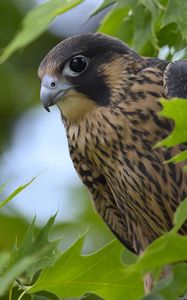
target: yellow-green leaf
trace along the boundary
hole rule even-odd
[[[183,143],[187,141],[187,99],[174,98],[170,100],[162,99],[161,100],[161,104],[163,105],[163,109],[160,113],[161,116],[174,120],[175,124],[174,128],[170,135],[166,138],[157,144],[157,146],[165,146],[169,147],[173,146],[177,144]]]
[[[37,176],[36,176],[34,177],[30,180],[30,181],[25,184],[20,186],[14,191],[12,191],[14,192],[9,195],[11,196],[9,196],[4,200],[0,202],[0,208],[1,208],[9,202],[17,195],[23,190],[27,187],[35,180]]]
[[[17,50],[24,47],[30,43],[43,33],[47,29],[49,25],[57,15],[61,14],[82,2],[84,0],[71,0],[73,1],[65,0],[53,0],[43,4],[36,7],[32,10],[28,12],[23,21],[21,30],[20,30],[3,52],[0,58],[0,63],[4,62],[11,55]]]
[[[112,242],[100,250],[90,255],[83,256],[80,252],[81,252],[83,242],[83,238],[81,238],[58,259],[52,267],[44,269],[36,282],[28,291],[30,293],[34,293],[43,290],[56,294],[58,297],[67,298],[71,298],[80,297],[86,293],[91,292],[107,300],[115,300],[124,299],[124,295],[126,295],[126,299],[131,300],[138,300],[142,294],[143,296],[143,283],[141,279],[141,275],[137,273],[124,272],[125,268],[120,261],[120,255],[123,248],[116,240]]]
[[[176,163],[187,160],[187,150],[186,150],[182,152],[173,157],[167,161],[165,162],[168,163],[172,162]]]
[[[176,232],[178,231],[187,218],[187,198],[183,200],[180,205],[177,209],[174,216],[174,226],[173,231]]]

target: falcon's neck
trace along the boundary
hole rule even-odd
[[[91,159],[92,155],[94,155],[98,148],[101,148],[104,152],[106,149],[106,152],[110,151],[110,146],[114,141],[117,137],[119,129],[115,125],[112,119],[114,117],[111,109],[102,107],[94,110],[94,111],[87,113],[85,117],[78,122],[71,122],[64,119],[63,120],[65,127],[70,148],[73,148],[80,152],[82,156]],[[120,120],[117,121],[120,123]],[[124,125],[123,128],[124,131]]]
[[[142,154],[151,151],[152,147],[160,140],[167,136],[171,129],[171,122],[157,115],[161,107],[159,103],[159,97],[164,95],[162,78],[163,74],[162,70],[156,67],[149,67],[135,74],[130,74],[128,78],[124,83],[124,88],[116,89],[114,90],[112,102],[110,106],[104,107],[95,106],[84,114],[84,116],[74,123],[70,120],[64,119],[64,124],[66,129],[70,150],[70,154],[73,148],[82,155],[81,156],[99,165],[103,158],[99,159],[103,154],[104,160],[108,157],[114,156],[118,159],[119,153],[123,152],[124,157],[127,152],[133,154],[134,148],[138,149]]]

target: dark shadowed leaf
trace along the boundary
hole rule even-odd
[[[92,294],[89,294],[84,296],[80,299],[83,300],[102,300],[104,299],[96,295]]]
[[[187,1],[181,0],[169,0],[166,8],[165,13],[162,20],[162,26],[165,26],[171,23],[176,23],[184,39],[187,39],[187,28],[186,24],[187,12]]]
[[[159,30],[157,33],[158,42],[160,47],[162,47],[166,45],[168,45],[170,48],[173,47],[177,50],[180,50],[186,46],[186,44],[180,32],[177,28],[177,24],[175,23],[170,23]]]

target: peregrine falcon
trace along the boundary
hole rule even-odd
[[[98,33],[71,37],[61,42],[52,49],[41,62],[38,73],[41,80],[41,100],[45,108],[49,111],[49,107],[55,104],[59,107],[67,135],[70,155],[76,170],[82,181],[89,191],[95,208],[100,215],[118,239],[129,249],[135,253],[140,254],[153,241],[162,234],[172,228],[173,214],[180,203],[187,195],[187,176],[183,170],[183,163],[162,163],[186,148],[185,144],[168,149],[153,147],[156,143],[166,137],[171,131],[174,125],[172,120],[159,116],[158,112],[161,110],[160,97],[168,99],[175,96],[187,98],[187,61],[170,62],[158,59],[143,57],[139,55],[118,39]],[[187,227],[185,223],[180,231],[181,235],[187,233]]]

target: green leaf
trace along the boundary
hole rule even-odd
[[[33,177],[30,181],[25,184],[20,186],[9,196],[4,200],[0,202],[0,208],[1,208],[9,202],[17,195],[23,190],[31,184],[37,177],[36,175],[35,177]]]
[[[159,113],[160,115],[171,119],[174,120],[175,124],[174,130],[172,132],[168,137],[156,144],[158,145],[155,146],[165,146],[169,147],[173,146],[177,144],[183,143],[187,141],[187,117],[186,119],[187,113],[187,100],[185,99],[174,98],[170,100],[162,99],[160,101],[163,106],[163,110]]]
[[[0,256],[0,274],[1,274],[6,266],[6,265],[8,262],[10,258],[10,254],[5,252],[6,253],[1,253]]]
[[[113,8],[106,16],[102,21],[98,31],[103,32],[101,33],[109,34],[113,36],[117,36],[118,38],[122,38],[123,36],[123,32],[122,30],[124,17],[128,15],[129,9],[130,8],[116,7],[118,8]]]
[[[53,0],[43,4],[36,7],[32,10],[28,12],[23,21],[21,30],[17,34],[3,52],[0,58],[0,63],[4,62],[11,55],[17,50],[24,47],[33,41],[43,33],[47,29],[49,25],[57,15],[61,14],[77,5],[84,0],[71,0],[73,1],[66,0],[60,1],[62,0]]]
[[[168,264],[173,263],[179,262],[187,259],[187,237],[182,236],[177,234],[172,231],[171,232],[166,234],[162,236],[156,240],[146,249],[144,254],[135,265],[131,266],[133,272],[138,271],[142,271],[144,270],[146,272],[151,270],[155,268],[161,267]]]
[[[186,160],[187,162],[187,150],[184,151],[178,154],[170,159],[166,161],[166,163],[175,162],[173,163],[178,163]]]
[[[101,22],[101,25],[98,30],[100,32],[114,36],[122,40],[130,45],[132,44],[133,30],[133,22],[132,15],[129,15],[129,11],[131,10],[131,6],[132,4],[136,5],[136,0],[132,2],[131,0],[131,4],[130,6],[130,1],[127,0],[123,2],[123,4],[114,6],[104,18]]]
[[[158,2],[160,1],[154,0],[153,1],[147,0],[139,0],[139,3],[143,5],[150,11],[152,15],[153,21],[156,21],[160,13],[159,9],[160,10],[164,10],[164,7]]]
[[[125,17],[122,25],[120,35],[122,40],[129,45],[132,46],[133,34],[133,19],[132,15],[127,15],[129,16]]]
[[[166,8],[165,13],[162,20],[162,27],[163,27],[171,23],[176,23],[180,32],[182,33],[183,38],[187,40],[187,28],[186,24],[187,12],[187,1],[181,0],[169,0]]]
[[[134,48],[139,52],[143,50],[147,43],[152,43],[155,48],[158,49],[157,40],[155,32],[156,27],[161,13],[163,8],[156,0],[152,1],[146,0],[137,1],[137,0],[132,1],[126,0],[122,1],[118,0],[112,10],[106,15],[101,24],[99,31],[115,36],[129,43]]]
[[[139,52],[141,52],[141,50],[146,43],[151,39],[152,39],[152,30],[150,24],[151,20],[151,16],[149,12],[150,11],[145,10],[145,9],[142,5],[138,5],[133,11],[133,33],[134,31],[132,45],[135,50]]]
[[[151,28],[151,35],[150,40],[154,46],[154,47],[158,49],[157,39],[156,35],[157,27],[159,27],[158,21],[159,23],[160,16],[164,8],[163,7],[157,0],[149,1],[151,0],[141,0],[138,2],[147,9],[151,15],[151,22],[150,20]]]
[[[127,249],[124,247],[121,257],[121,259],[122,263],[126,265],[130,265],[134,263],[138,260],[138,256],[131,252]]]
[[[175,47],[175,50],[179,50],[183,49],[186,45],[186,44],[180,32],[177,28],[177,24],[175,23],[170,23],[159,30],[157,34],[158,42],[160,47],[162,47],[166,45],[171,48]]]
[[[150,1],[145,0],[141,0],[143,1],[140,1],[138,6],[133,9],[134,24],[133,27],[134,27],[133,32],[134,30],[133,42],[132,44],[135,49],[140,52],[145,45],[149,42],[153,43],[154,48],[158,49],[157,40],[157,38],[155,32],[156,25],[160,12],[160,10],[158,6],[156,1],[152,1],[152,4],[150,4]]]
[[[174,226],[173,231],[176,232],[178,231],[183,224],[187,218],[187,198],[183,200],[180,205],[177,209],[174,216]]]
[[[92,14],[91,17],[97,14],[106,8],[113,5],[114,3],[115,5],[117,1],[113,0],[104,0],[101,5],[97,8],[96,9]]]
[[[27,231],[23,239],[21,244],[18,248],[15,246],[11,253],[10,260],[10,265],[13,265],[25,257],[34,256],[35,260],[33,264],[25,270],[27,281],[28,284],[28,278],[31,280],[35,273],[43,268],[52,264],[57,258],[59,254],[57,247],[59,241],[58,240],[51,242],[48,241],[48,237],[55,220],[56,216],[52,216],[43,228],[39,230],[39,231],[35,236],[34,232],[35,222],[35,218],[34,218]]]
[[[137,0],[112,0],[114,1],[110,0],[104,0],[102,4],[97,8],[91,16],[93,16],[97,14],[104,9],[110,6],[114,5],[113,9],[115,10],[115,8],[118,9],[118,8],[122,8],[123,7],[125,11],[127,7],[131,8],[139,1]],[[111,18],[112,23],[114,22],[115,25],[119,26],[119,24],[116,24],[118,23],[120,23],[119,19],[118,21],[119,22],[115,23],[113,19]],[[111,35],[113,34],[111,33],[110,33]],[[110,15],[110,12],[109,13]]]
[[[187,199],[180,206],[177,211],[174,219],[175,225],[175,229],[165,234],[156,240],[145,250],[144,255],[140,257],[136,262],[130,265],[122,265],[119,260],[119,256],[122,248],[116,240],[99,251],[89,256],[84,256],[80,255],[83,239],[80,239],[59,258],[52,267],[44,269],[40,276],[34,285],[28,289],[29,294],[44,290],[55,294],[59,297],[71,298],[76,297],[80,297],[86,293],[91,292],[105,299],[114,300],[122,299],[124,294],[129,299],[138,300],[143,293],[141,281],[141,277],[144,273],[157,270],[166,265],[187,260],[187,238],[178,234],[177,230],[186,218],[186,213]],[[159,290],[167,288],[173,278],[169,278],[163,282],[159,282]],[[144,299],[166,299],[159,294],[154,295]],[[176,290],[180,291],[184,286],[184,284]]]
[[[35,259],[32,257],[25,257],[18,262],[8,268],[0,277],[0,297],[1,295],[2,297],[10,285],[11,286],[15,279],[27,269],[32,264]]]
[[[141,279],[140,274],[135,274],[124,272],[125,267],[121,263],[119,257],[123,247],[115,240],[97,252],[90,255],[84,256],[80,254],[83,242],[83,238],[81,238],[58,259],[52,267],[44,269],[36,282],[32,287],[28,289],[29,294],[44,290],[54,293],[59,297],[71,298],[80,297],[86,293],[91,292],[105,299],[112,300],[116,300],[123,299],[125,294],[127,299],[132,300],[139,299],[143,292],[143,285]]]
[[[162,297],[163,296],[153,294],[150,294],[146,296],[141,300],[167,300]]]
[[[1,251],[7,251],[11,249],[13,244],[15,243],[15,236],[17,240],[17,241],[21,242],[20,241],[24,235],[26,230],[28,226],[28,222],[15,210],[13,208],[13,213],[12,211],[11,215],[5,214],[0,214],[0,226],[2,234],[1,232],[0,236],[0,247]],[[6,240],[5,238],[6,236]]]

